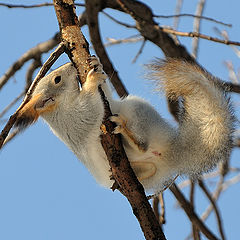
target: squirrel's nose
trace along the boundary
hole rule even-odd
[[[55,100],[51,97],[47,97],[43,94],[39,94],[34,96],[33,96],[27,104],[21,109],[20,110],[17,117],[17,122],[16,120],[15,126],[20,128],[24,128],[33,123],[37,120],[40,115],[47,112],[51,112],[55,109],[56,105],[56,104]]]
[[[35,106],[37,102],[41,96],[40,94],[31,98],[29,102],[18,112],[17,120],[16,121],[15,126],[20,128],[24,128],[36,121],[38,119],[39,115],[35,108]]]

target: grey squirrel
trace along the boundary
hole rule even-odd
[[[72,63],[66,64],[52,72],[41,80],[35,89],[29,102],[20,112],[16,125],[25,126],[37,120],[40,115],[48,123],[54,134],[62,140],[75,154],[83,164],[87,167],[98,183],[108,188],[112,186],[113,182],[110,178],[110,167],[100,141],[100,128],[104,114],[104,107],[98,89],[100,84],[107,97],[114,115],[110,119],[118,125],[114,132],[122,134],[124,147],[131,165],[139,180],[147,190],[160,191],[169,180],[176,174],[197,177],[202,173],[211,169],[220,161],[224,161],[228,159],[231,151],[234,120],[229,100],[220,81],[195,64],[176,59],[158,60],[149,65],[151,71],[150,76],[169,98],[175,99],[179,97],[183,99],[183,110],[179,118],[179,127],[175,128],[165,121],[151,105],[143,99],[135,96],[129,96],[121,100],[114,100],[106,82],[107,75],[103,72],[102,67],[96,57],[91,57],[89,61],[91,69],[81,90],[77,78],[77,72]]]

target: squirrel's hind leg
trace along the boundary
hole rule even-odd
[[[115,115],[110,117],[110,120],[115,123],[117,125],[113,133],[116,134],[122,134],[126,139],[130,146],[137,150],[141,151],[142,152],[146,152],[148,147],[146,143],[138,139],[137,136],[136,137],[134,133],[128,126],[128,121],[125,117],[121,115],[115,114]]]
[[[157,170],[156,165],[152,162],[130,162],[132,169],[133,167],[134,172],[136,175],[139,181],[145,180],[155,175]]]

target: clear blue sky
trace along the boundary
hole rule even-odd
[[[85,168],[67,148],[67,147],[52,134],[45,123],[41,120],[17,137],[0,152],[0,239],[7,240],[36,240],[115,239],[143,239],[143,235],[127,201],[119,192],[112,192],[97,185],[94,180]],[[4,73],[12,63],[31,47],[52,37],[58,29],[58,26],[53,8],[49,7],[28,10],[20,9],[9,9],[0,7],[1,42],[0,47],[1,56],[0,75]],[[130,93],[142,96],[152,102],[163,116],[173,122],[172,118],[167,112],[164,98],[154,95],[151,87],[142,77],[142,64],[146,63],[154,57],[163,57],[162,52],[151,43],[147,43],[142,54],[135,64],[131,63],[141,44],[137,43],[110,47],[108,52],[114,64]],[[228,72],[223,62],[227,60],[232,61],[236,69],[239,69],[239,59],[230,47],[200,39],[199,62],[212,73],[223,79],[228,79]],[[227,28],[231,40],[240,41],[239,1],[207,1],[204,15],[229,23],[233,23],[233,28]],[[239,201],[239,183],[225,193],[218,202],[223,214],[225,231],[229,239],[239,239],[239,216],[240,212]],[[175,201],[170,192],[166,191],[165,196],[167,216],[167,222],[164,228],[168,240],[183,239],[189,234],[190,228],[188,221],[181,210],[176,208]],[[24,84],[25,72],[29,64],[25,64],[23,69],[13,77],[0,93],[0,110],[15,96],[20,92]],[[134,30],[124,29],[102,16],[101,17],[103,39],[109,37],[117,39],[134,35]],[[145,3],[151,3],[155,14],[165,15],[174,13],[175,1],[149,1]],[[215,35],[213,28],[216,26],[222,30],[226,28],[203,20],[201,32],[206,34]],[[179,30],[186,31],[192,31],[191,18],[183,18],[180,22]],[[185,0],[182,13],[195,13],[195,1]],[[198,213],[202,213],[208,204],[201,194],[197,194]],[[232,164],[239,167],[239,150],[234,150]],[[191,39],[181,38],[181,42],[191,51]],[[215,232],[217,232],[213,214],[207,222]],[[122,17],[127,22],[130,18],[113,11],[106,11],[118,18]],[[9,1],[5,3],[19,3],[33,4],[41,1]],[[161,20],[164,25],[171,25],[173,20]],[[56,65],[60,65],[68,60],[63,56]],[[239,105],[239,96],[235,96],[236,111]],[[7,118],[13,110],[4,117]],[[85,27],[84,32],[88,38]]]

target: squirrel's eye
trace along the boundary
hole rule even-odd
[[[61,76],[56,76],[54,80],[55,84],[58,84],[61,80]]]

